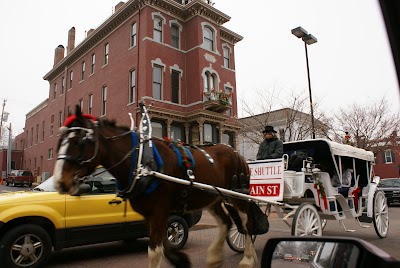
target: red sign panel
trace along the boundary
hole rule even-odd
[[[272,184],[251,184],[250,187],[250,195],[253,196],[272,197],[279,196],[280,192],[280,183],[274,183]]]

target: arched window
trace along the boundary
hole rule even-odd
[[[218,90],[218,86],[217,77],[215,73],[211,73],[210,71],[206,71],[205,73],[204,82],[204,87],[206,92],[209,91]]]
[[[203,33],[204,39],[204,48],[211,51],[214,51],[214,31],[210,27],[206,26],[205,25]]]
[[[162,42],[162,25],[163,21],[162,19],[158,17],[154,17],[154,27],[153,36],[153,40],[160,43]]]

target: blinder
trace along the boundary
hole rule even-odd
[[[94,135],[95,131],[93,129],[81,127],[73,127],[66,129],[62,127],[63,129],[60,128],[60,132],[64,132],[66,136],[64,138],[61,143],[60,147],[64,146],[68,146],[73,138],[77,138],[78,140],[77,145],[78,143],[79,155],[75,156],[64,154],[59,154],[56,160],[64,160],[72,164],[76,165],[81,166],[85,163],[91,162],[97,155],[98,149],[98,143],[97,139],[95,139]],[[92,157],[86,160],[83,160],[83,156],[85,152],[86,147],[88,143],[92,143],[95,142],[95,150]],[[95,129],[97,126],[97,122],[94,122]]]

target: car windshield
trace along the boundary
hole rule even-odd
[[[86,183],[90,185],[92,193],[115,193],[115,183],[116,179],[108,172],[102,167],[98,167],[92,174],[93,177],[89,178]],[[54,181],[54,177],[52,176],[33,189],[33,191],[50,192],[55,192],[57,191],[55,187]]]
[[[400,179],[382,179],[379,184],[379,187],[400,187]]]
[[[34,188],[33,187],[33,191],[56,192],[57,190],[55,188],[54,181],[54,177],[52,176],[46,180],[42,183]]]

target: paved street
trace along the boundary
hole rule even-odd
[[[55,254],[51,260],[48,267],[55,268],[74,268],[82,267],[86,268],[109,267],[147,267],[147,239],[141,239],[134,243],[128,244],[121,242],[108,243],[103,245],[88,246],[64,250]],[[362,238],[374,244],[400,260],[400,253],[398,249],[400,246],[400,207],[390,207],[390,225],[389,236],[384,239],[380,239],[376,234],[373,225],[369,228],[363,229],[354,224],[354,220],[346,220],[346,227],[349,229],[356,229],[355,233],[348,233],[341,229],[338,222],[334,221],[329,221],[324,231],[324,235],[342,236],[348,236]],[[215,222],[206,211],[203,217],[199,224],[192,228],[189,239],[184,250],[190,257],[194,267],[206,267],[206,256],[207,248],[217,234],[217,228],[215,228]],[[255,242],[255,247],[259,258],[266,242],[270,237],[285,236],[290,236],[290,229],[279,219],[270,219],[271,231],[264,235],[258,236]],[[224,250],[226,258],[224,267],[237,267],[241,259],[242,255],[234,252],[225,244]],[[164,259],[162,267],[171,267]]]
[[[52,257],[46,267],[55,268],[70,268],[127,267],[147,267],[147,245],[148,239],[141,239],[130,243],[122,242],[115,242],[96,245],[77,247],[56,252]],[[346,228],[357,230],[353,233],[347,232],[341,229],[337,221],[329,221],[324,231],[324,235],[358,237],[370,242],[397,258],[400,259],[400,253],[397,248],[400,248],[400,207],[389,207],[390,221],[389,235],[385,239],[381,239],[377,236],[372,223],[370,228],[362,228],[353,220],[345,220]],[[206,267],[206,256],[207,248],[216,236],[218,231],[214,219],[206,212],[204,212],[201,221],[191,229],[188,241],[184,250],[190,257],[193,267]],[[259,257],[268,238],[279,236],[290,236],[290,228],[272,213],[270,217],[270,231],[264,235],[258,236],[255,242],[255,247]],[[224,248],[225,256],[225,267],[237,267],[243,255],[233,252],[226,243]],[[10,188],[15,191],[16,188],[0,186],[0,192]],[[171,267],[165,259],[161,267]]]

